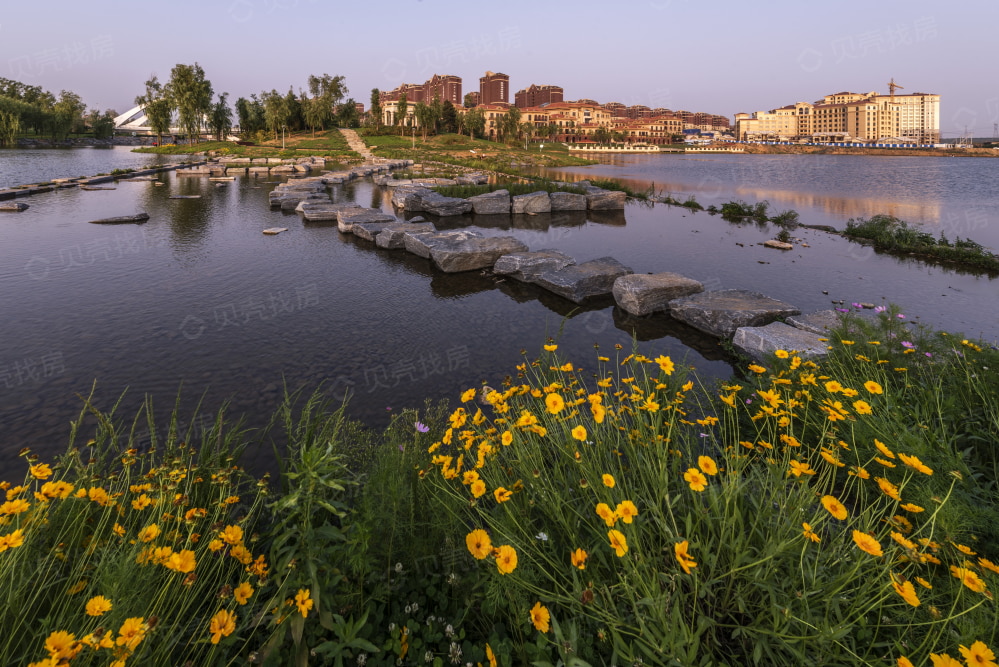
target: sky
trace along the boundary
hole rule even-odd
[[[377,2],[345,2],[341,0],[174,0],[164,3],[104,0],[86,4],[64,0],[6,2],[0,17],[0,75],[57,92],[64,89],[78,93],[89,107],[127,111],[151,74],[166,82],[175,63],[201,64],[216,93],[229,92],[231,101],[263,91],[305,88],[309,74],[344,75],[350,96],[368,106],[371,88],[391,89],[402,83],[421,83],[436,73],[460,75],[465,93],[478,90],[478,79],[488,70],[509,74],[511,94],[533,83],[563,86],[566,100],[582,98],[711,113],[732,117],[735,113],[765,110],[842,91],[887,93],[890,78],[905,88],[899,93],[940,93],[942,135],[991,137],[999,117],[999,79],[993,71],[999,34],[999,4],[994,0],[841,0],[837,2],[770,0],[765,2],[674,0],[567,1],[559,0],[381,0]]]

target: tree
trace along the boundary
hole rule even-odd
[[[143,106],[151,130],[157,134],[157,143],[162,144],[162,135],[169,132],[173,113],[173,107],[163,87],[158,81],[157,77],[154,73],[145,83],[145,93],[135,98],[135,104]]]
[[[404,127],[408,112],[408,103],[406,93],[401,93],[397,107],[397,114],[395,120],[395,124],[400,125],[400,127]],[[400,134],[402,134],[403,130],[400,130]]]
[[[434,111],[432,107],[421,102],[417,102],[414,106],[413,111],[414,116],[421,131],[423,141],[426,142],[428,133],[433,129],[435,118]]]
[[[537,126],[533,122],[527,121],[520,124],[520,133],[524,136],[526,141],[530,141],[534,137],[537,132]]]
[[[502,119],[500,125],[500,132],[503,140],[517,140],[520,127],[520,110],[516,107],[510,107]]]
[[[80,130],[83,123],[83,114],[85,107],[80,96],[72,92],[63,90],[53,108],[54,115],[53,130],[53,136],[65,139],[69,133]]]
[[[16,137],[20,130],[20,120],[18,115],[11,111],[5,111],[0,106],[0,147],[15,145]]]
[[[358,127],[360,123],[360,117],[357,108],[357,103],[351,98],[340,105],[336,112],[335,117],[336,122],[339,127]]]
[[[113,136],[115,125],[114,120],[117,114],[114,110],[108,109],[101,113],[94,108],[88,116],[88,121],[95,138],[98,139],[108,139]]]
[[[225,141],[232,129],[232,111],[227,103],[228,93],[224,93],[220,94],[216,103],[212,106],[210,115],[208,119],[208,126],[216,141]]]
[[[166,86],[167,96],[178,113],[178,121],[191,143],[199,142],[204,120],[212,106],[213,89],[200,65],[196,61],[194,65],[177,64],[171,71],[171,78]]]
[[[481,137],[485,129],[485,116],[481,109],[473,108],[464,113],[463,117],[464,125],[468,130],[470,138]]]
[[[268,92],[262,93],[265,120],[267,128],[274,132],[275,141],[281,129],[287,126],[289,115],[289,111],[286,103],[286,99],[275,90]]]
[[[265,118],[264,106],[254,93],[249,100],[241,97],[236,101],[235,107],[241,136],[245,139],[255,136],[257,132],[265,130],[267,126],[267,122]]]
[[[443,104],[440,125],[441,132],[446,133],[453,133],[457,132],[458,124],[458,114],[453,104],[447,99]]]
[[[288,117],[286,123],[290,131],[298,131],[304,129],[306,125],[303,111],[303,105],[299,97],[295,95],[293,88],[290,85],[288,93],[285,96],[285,104],[287,108]]]
[[[476,106],[475,99],[475,95],[472,93],[465,93],[463,100],[463,106],[468,109],[474,108]]]
[[[314,137],[316,127],[325,130],[327,125],[334,121],[341,103],[347,92],[344,76],[332,76],[325,73],[320,77],[311,74],[308,78],[308,86],[310,97],[307,102],[303,102],[302,107],[305,121],[312,129]]]
[[[433,100],[429,106],[432,113],[432,120],[433,130],[435,134],[439,133],[443,115],[443,104],[438,94],[435,94]]]
[[[609,142],[611,138],[611,134],[609,130],[601,125],[594,133],[594,139],[599,143],[605,143]]]
[[[380,101],[380,92],[378,88],[374,88],[371,92],[369,116],[371,125],[372,123],[378,132],[380,132],[382,124],[382,113],[383,113]]]

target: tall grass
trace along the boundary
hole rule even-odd
[[[850,219],[843,234],[846,238],[867,240],[878,250],[900,253],[912,253],[946,261],[950,261],[981,268],[993,272],[999,272],[999,256],[976,242],[958,237],[951,243],[943,233],[937,238],[891,215],[874,215],[868,219]]]

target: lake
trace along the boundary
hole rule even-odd
[[[133,153],[130,146],[113,146],[109,147],[89,147],[0,150],[0,189],[15,186],[43,182],[59,178],[89,177],[101,173],[109,173],[114,169],[134,169],[178,161],[178,157],[153,154]]]
[[[578,366],[593,367],[597,353],[613,357],[615,344],[684,361],[710,380],[731,374],[732,366],[721,345],[665,315],[631,318],[607,300],[579,307],[538,288],[480,273],[446,274],[405,251],[386,251],[326,224],[305,223],[297,214],[270,210],[266,196],[275,183],[242,177],[224,187],[171,172],[158,176],[161,183],[120,181],[109,191],[58,190],[24,199],[32,207],[20,214],[0,214],[4,240],[0,263],[0,341],[0,420],[6,435],[0,453],[0,478],[15,479],[24,469],[16,454],[26,445],[46,458],[66,448],[69,425],[96,381],[95,406],[108,410],[125,391],[121,416],[131,416],[148,394],[160,412],[169,410],[180,390],[181,415],[187,420],[199,402],[211,413],[225,402],[253,428],[264,425],[287,388],[323,388],[335,401],[350,396],[349,413],[374,426],[382,425],[403,407],[421,407],[425,399],[453,399],[463,390],[486,382],[497,387],[527,355],[533,359],[550,336]],[[533,249],[558,248],[582,261],[611,255],[638,272],[676,271],[702,281],[708,289],[747,288],[790,302],[807,312],[831,308],[833,300],[899,304],[911,320],[994,340],[999,293],[997,280],[885,255],[819,231],[800,228],[793,233],[805,243],[786,253],[757,245],[777,232],[767,225],[729,223],[716,216],[658,205],[629,204],[624,212],[447,218],[440,228],[472,227],[487,235],[513,235]],[[776,156],[728,156],[682,169],[672,182],[635,155],[619,163],[558,173],[620,175],[638,182],[647,177],[710,204],[706,191],[681,188],[712,173],[727,187],[755,188],[778,208],[791,208],[772,193],[793,190],[790,173],[812,174],[800,186],[803,197],[816,197],[838,178],[850,207],[875,207],[862,193],[871,183],[851,184],[848,172],[882,158],[820,167],[807,156],[788,156],[798,167],[777,168]],[[388,190],[365,180],[330,188],[332,199],[391,210]],[[961,176],[981,180],[980,190],[969,190],[968,210],[994,198],[988,187],[993,161],[967,159],[953,168],[983,170]],[[799,209],[804,222],[843,225],[843,215],[817,205]],[[87,220],[141,211],[151,216],[145,225],[100,226]],[[899,169],[897,179],[923,183],[923,170]],[[265,466],[270,448],[249,454],[249,466]],[[921,159],[927,170],[949,168],[937,159]],[[4,151],[0,157],[9,166],[21,151]],[[267,227],[290,228],[276,237],[261,234]],[[174,200],[169,195],[196,195],[202,198]],[[785,180],[761,176],[769,168]],[[767,160],[753,168],[740,160]]]

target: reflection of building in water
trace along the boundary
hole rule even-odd
[[[932,144],[940,142],[939,95],[926,93],[894,94],[893,82],[891,95],[881,95],[874,91],[864,94],[845,92],[828,95],[813,103],[801,102],[770,110],[735,114],[737,140],[835,142],[878,142]]]
[[[924,202],[906,202],[895,199],[886,199],[866,197],[846,198],[789,190],[776,190],[741,186],[734,189],[737,195],[746,199],[751,203],[766,200],[774,207],[779,208],[783,207],[796,208],[813,207],[824,211],[837,217],[867,217],[878,214],[888,214],[907,221],[916,222],[939,223],[942,218],[942,208],[939,204]]]

